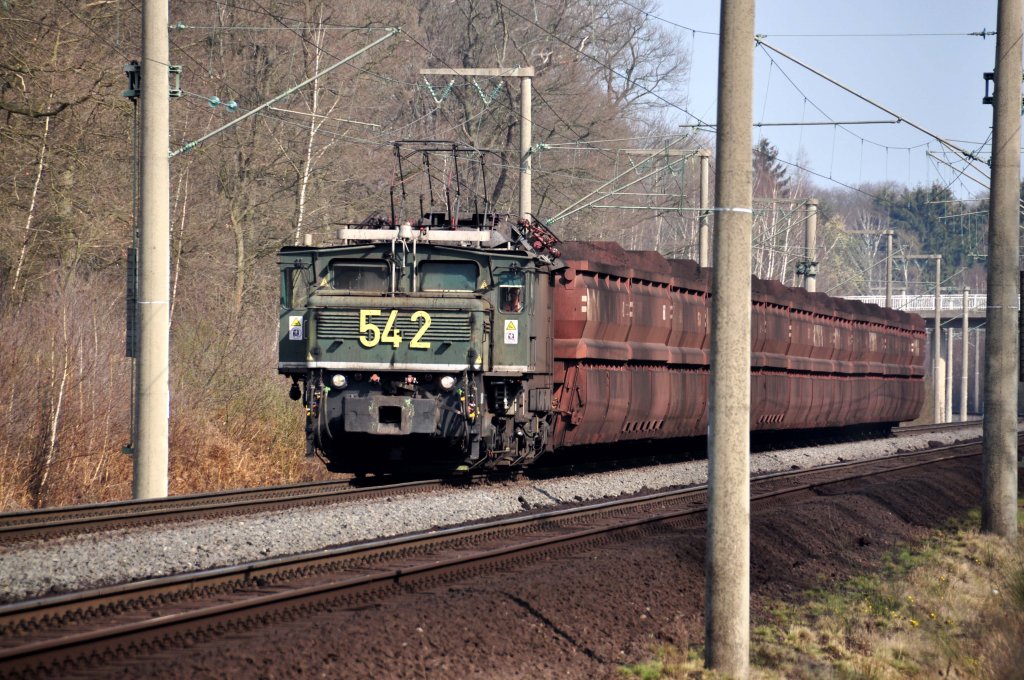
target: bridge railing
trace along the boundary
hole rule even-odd
[[[892,296],[892,305],[894,309],[922,314],[935,311],[935,295],[916,295],[898,294]],[[963,304],[963,294],[958,294],[940,296],[940,307],[941,311],[961,312]],[[987,294],[968,294],[968,310],[972,315],[979,314],[984,314],[987,302]],[[847,299],[885,306],[885,295],[874,295],[872,296],[841,296]]]

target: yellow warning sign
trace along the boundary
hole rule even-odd
[[[304,330],[303,323],[303,319],[302,315],[289,315],[289,329],[288,336],[289,340],[304,340],[303,332]]]
[[[504,332],[504,344],[518,344],[518,320],[508,320]]]

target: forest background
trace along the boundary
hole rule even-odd
[[[681,128],[674,122],[688,72],[686,37],[657,21],[655,0],[415,0],[173,0],[170,4],[171,63],[182,67],[181,97],[171,99],[171,147],[179,149],[400,27],[402,32],[260,113],[171,160],[171,494],[289,482],[327,476],[318,461],[304,458],[303,413],[276,372],[278,281],[275,253],[283,245],[326,238],[340,225],[389,215],[396,173],[393,141],[405,139],[449,140],[488,150],[485,202],[500,212],[516,213],[518,191],[518,84],[512,79],[422,78],[421,67],[534,67],[533,156],[534,212],[563,239],[615,240],[628,248],[659,251],[670,257],[697,258],[697,148],[713,149],[713,130]],[[121,449],[130,442],[131,360],[125,357],[127,255],[135,234],[134,206],[136,105],[126,96],[125,65],[140,56],[141,0],[0,0],[0,322],[7,331],[0,339],[0,505],[3,510],[129,498],[132,461]],[[865,232],[894,229],[898,254],[943,254],[943,289],[983,291],[987,202],[958,200],[944,185],[865,184],[853,187],[818,186],[801,167],[799,150],[788,161],[763,137],[754,153],[754,274],[796,285],[796,262],[819,261],[818,290],[847,296],[881,292],[885,239]],[[924,261],[897,266],[897,290],[930,295],[934,285],[934,266]],[[818,250],[810,259],[803,249],[804,203],[812,197],[820,200]]]

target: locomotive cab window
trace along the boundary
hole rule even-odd
[[[499,308],[502,312],[511,313],[519,313],[523,311],[525,288],[525,276],[520,270],[506,273],[500,277],[499,284]]]
[[[389,267],[387,263],[381,262],[334,262],[331,266],[333,288],[343,290],[383,292],[389,290]]]
[[[501,285],[499,288],[499,304],[501,311],[508,313],[518,313],[522,311],[523,307],[523,285]]]
[[[423,291],[474,291],[477,287],[478,268],[476,264],[472,262],[438,261],[427,261],[419,264],[419,289]]]
[[[309,295],[309,286],[306,269],[302,267],[291,267],[282,270],[281,285],[281,305],[286,308],[297,309],[306,307]]]

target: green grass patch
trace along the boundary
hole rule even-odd
[[[934,532],[921,545],[901,547],[888,555],[876,573],[854,577],[843,583],[809,591],[799,604],[778,601],[769,607],[767,620],[757,623],[751,630],[751,678],[834,678],[856,680],[950,677],[1018,677],[1024,656],[1019,640],[1024,639],[1024,537],[1011,544],[997,537],[979,533],[980,511],[974,510]],[[647,661],[620,668],[623,677],[653,679],[714,677],[702,668],[702,659],[661,646]]]

